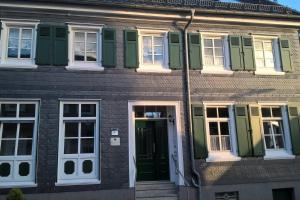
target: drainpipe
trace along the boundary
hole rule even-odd
[[[188,29],[194,19],[195,9],[191,9],[191,17],[189,21],[184,28],[184,35],[185,43],[184,41],[185,47],[185,69],[186,75],[185,79],[186,83],[186,100],[187,108],[188,122],[188,126],[190,141],[190,146],[191,166],[193,175],[197,177],[197,184],[192,178],[192,182],[194,186],[198,188],[198,200],[201,200],[201,180],[199,172],[197,171],[195,166],[194,151],[194,146],[192,126],[191,104],[190,85],[189,57],[188,56]]]

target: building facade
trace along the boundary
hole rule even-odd
[[[300,200],[300,50],[298,34],[300,23],[300,13],[269,1],[200,1],[184,0],[156,1],[124,0],[108,1],[31,0],[27,1],[0,1],[1,34],[0,52],[0,199],[4,199],[10,188],[21,188],[27,199],[125,199],[174,199],[191,200],[195,199],[216,200],[230,199],[251,200]],[[173,183],[177,191],[169,195],[167,186],[164,195],[156,196],[156,189],[162,189],[161,184]]]

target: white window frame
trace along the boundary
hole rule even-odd
[[[0,45],[0,54],[1,52],[0,61],[0,68],[37,68],[37,65],[35,65],[36,48],[37,34],[37,30],[38,22],[12,21],[1,20],[2,24],[1,40]],[[11,27],[22,28],[32,28],[32,43],[31,54],[31,58],[9,58],[7,57],[8,49],[9,27],[10,29]]]
[[[136,71],[139,72],[167,73],[171,73],[171,69],[169,67],[169,55],[168,34],[168,30],[160,30],[142,29],[138,29],[138,36],[139,60],[139,66]],[[143,36],[154,36],[157,35],[161,35],[163,38],[164,47],[163,48],[163,63],[162,65],[150,64],[143,64]]]
[[[104,67],[102,65],[102,33],[103,25],[83,25],[69,24],[68,26],[69,32],[69,36],[68,49],[69,47],[68,60],[69,58],[68,66],[66,66],[66,69],[71,70],[77,70],[98,71],[103,71]],[[75,32],[90,32],[97,33],[97,50],[96,54],[97,58],[97,61],[75,61],[74,56],[74,49],[75,51],[74,44],[74,36]]]
[[[101,183],[100,174],[100,105],[100,100],[60,100],[59,123],[59,139],[58,158],[57,179],[56,186],[73,185],[80,185],[99,184]],[[65,140],[64,133],[65,135],[64,128],[64,121],[71,121],[76,121],[81,122],[85,120],[95,120],[95,124],[94,147],[94,153],[90,154],[64,154],[64,138]],[[72,104],[79,105],[78,113],[81,113],[81,104],[96,104],[96,117],[64,117],[63,114],[64,104]],[[77,174],[81,168],[79,164],[82,164],[85,158],[88,159],[88,158],[93,159],[93,173],[85,175],[82,173],[80,173],[80,176],[76,176],[76,172]],[[75,174],[68,175],[64,173],[64,160],[71,161],[75,161]]]
[[[234,110],[234,102],[203,102],[204,107],[205,127],[207,141],[208,157],[206,160],[208,162],[217,162],[236,161],[240,161],[241,159],[238,155],[237,141],[236,130],[236,126],[234,113],[233,108]],[[229,119],[228,118],[229,126],[231,149],[230,151],[211,151],[210,139],[209,130],[209,126],[208,122],[210,121],[207,117],[207,108],[210,107],[228,107]]]
[[[201,71],[201,73],[208,74],[230,74],[228,75],[235,73],[231,70],[230,65],[230,55],[228,39],[228,34],[226,33],[215,33],[205,32],[201,32],[201,47],[203,68]],[[205,65],[204,58],[205,60],[205,54],[204,49],[205,51],[204,43],[204,39],[215,39],[218,38],[222,39],[223,45],[223,51],[224,65]]]
[[[6,177],[1,177],[0,182],[0,188],[21,187],[37,187],[36,181],[36,177],[37,149],[37,143],[39,120],[39,100],[12,100],[10,101],[0,101],[0,105],[3,104],[17,104],[16,117],[0,117],[0,121],[9,122],[14,122],[19,125],[17,125],[16,141],[19,140],[20,123],[28,121],[34,121],[34,131],[32,139],[32,150],[31,155],[23,155],[17,156],[19,155],[9,156],[0,156],[0,164],[8,162],[11,166],[11,171],[13,172],[10,176]],[[35,104],[35,117],[19,117],[20,104]],[[18,164],[25,161],[30,163],[30,168],[29,175],[25,177],[18,176]],[[2,137],[2,130],[4,126],[0,125],[0,141]],[[16,152],[18,143],[16,142],[15,151]],[[1,149],[1,142],[0,147]]]
[[[275,159],[291,159],[295,158],[295,157],[292,152],[292,148],[290,130],[289,119],[288,114],[287,103],[277,102],[279,103],[269,102],[259,102],[259,108],[261,123],[261,130],[265,152],[265,154],[264,159],[268,160]],[[263,122],[262,111],[261,107],[269,107],[267,106],[272,107],[281,107],[282,120],[283,124],[283,136],[285,148],[283,149],[266,149],[266,146],[264,136]]]
[[[285,71],[284,73],[281,68],[281,64],[280,51],[278,41],[279,43],[279,37],[277,36],[268,36],[258,35],[254,35],[253,38],[255,63],[256,63],[256,47],[255,43],[258,39],[259,41],[264,40],[270,40],[272,41],[272,45],[274,61],[274,67],[273,69],[259,68],[257,65],[256,68],[255,74],[260,75],[285,75]]]

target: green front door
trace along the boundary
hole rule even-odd
[[[147,121],[149,120],[136,120],[136,151],[137,177],[137,181],[169,180],[169,164],[168,145],[168,141],[167,120]]]

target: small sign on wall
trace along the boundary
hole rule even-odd
[[[120,138],[118,137],[112,137],[110,140],[111,147],[112,146],[120,146]]]
[[[118,136],[119,134],[119,129],[117,128],[111,128],[111,135],[114,136]]]

